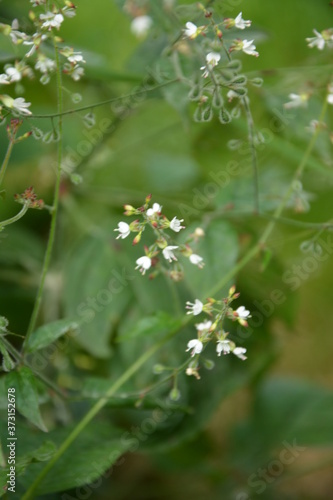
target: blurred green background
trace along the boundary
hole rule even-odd
[[[201,381],[187,379],[179,383],[185,412],[175,411],[164,426],[141,441],[136,452],[124,455],[124,460],[101,485],[91,490],[90,498],[124,500],[184,498],[242,500],[256,499],[327,500],[333,497],[333,377],[331,355],[333,349],[331,232],[321,233],[322,263],[311,253],[303,253],[300,246],[317,234],[311,230],[278,223],[266,247],[272,258],[265,267],[265,253],[247,265],[236,279],[241,301],[254,315],[248,334],[235,329],[231,332],[248,351],[248,361],[218,359],[214,371],[203,370]],[[67,163],[83,180],[76,186],[67,175],[63,180],[58,231],[52,266],[47,280],[41,322],[74,315],[87,296],[95,296],[115,270],[134,276],[134,261],[141,253],[127,241],[115,243],[113,230],[123,218],[121,207],[126,202],[138,207],[149,192],[165,209],[166,216],[182,216],[189,227],[204,226],[208,236],[201,251],[208,256],[206,283],[196,275],[178,287],[179,307],[202,290],[207,290],[257,241],[269,220],[253,215],[253,186],[251,160],[246,143],[247,131],[244,116],[224,127],[216,119],[203,125],[193,122],[193,106],[187,102],[187,90],[177,83],[149,93],[146,99],[125,111],[111,105],[95,108],[96,124],[92,129],[85,126],[82,112],[65,117],[64,152]],[[331,26],[333,8],[327,0],[282,0],[278,2],[228,0],[211,2],[218,15],[234,18],[242,9],[244,18],[254,21],[245,38],[255,40],[260,58],[242,57],[244,74],[265,79],[262,88],[252,87],[249,94],[257,132],[269,139],[258,147],[261,211],[270,216],[282,197],[311,137],[306,128],[319,115],[327,83],[332,73],[332,53],[308,48],[304,38]],[[135,2],[147,9],[155,24],[145,41],[138,40],[130,31],[131,18],[120,0],[78,1],[77,16],[63,24],[61,35],[67,44],[82,51],[87,62],[85,77],[77,84],[64,79],[66,110],[131,93],[150,72],[160,75],[169,69],[168,46],[196,10],[187,2]],[[115,377],[159,336],[159,323],[153,313],[163,311],[174,318],[178,313],[170,298],[171,292],[163,278],[152,282],[136,276],[93,321],[85,326],[79,338],[72,340],[68,349],[54,357],[45,370],[67,391],[102,389],[101,380]],[[9,318],[11,330],[24,335],[33,306],[49,225],[47,212],[30,211],[20,223],[9,227],[0,243],[0,314]],[[12,196],[32,184],[38,194],[51,204],[57,146],[30,139],[16,146],[5,181],[6,199],[0,205],[2,220],[18,212]],[[290,207],[283,215],[304,222],[325,222],[332,217],[333,160],[329,134],[333,112],[329,110],[326,129],[319,137],[303,178],[304,195],[311,208],[299,214]],[[153,362],[178,363],[185,359],[184,348],[192,333],[191,327],[176,338],[125,388],[128,392],[139,391],[150,381]],[[36,79],[17,89],[32,105],[33,114],[53,113],[56,108],[55,85],[42,86]],[[103,416],[128,431],[150,415],[149,408],[112,408],[111,404]],[[27,24],[29,1],[0,1],[0,15],[2,23],[17,17]],[[308,108],[286,111],[282,108],[290,93],[313,92]],[[71,418],[63,408],[50,409],[46,401],[45,417],[50,427],[71,422]],[[237,173],[224,187],[206,188],[216,175],[225,178],[230,160],[238,163]],[[7,41],[1,39],[0,54],[3,65],[17,56]],[[140,336],[140,319],[146,316],[152,321],[150,335]],[[296,442],[303,450],[288,453],[289,463],[281,461],[281,453]],[[90,401],[85,400],[72,409],[75,418],[85,413]],[[37,119],[32,122],[44,132],[51,130],[51,120]],[[105,118],[116,125],[106,134],[99,133]],[[7,145],[4,127],[0,132],[2,157]],[[74,105],[72,93],[81,93],[83,102]],[[238,149],[230,149],[230,141],[244,141]],[[80,498],[74,488],[68,490],[69,498]],[[274,305],[277,289],[284,298]],[[44,498],[66,498],[57,492]],[[24,436],[22,430],[22,447],[31,445]]]

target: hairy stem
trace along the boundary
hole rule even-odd
[[[59,53],[56,40],[54,40],[55,55],[57,68],[57,80],[58,102],[59,129],[58,156],[56,179],[54,191],[54,195],[53,208],[51,216],[51,222],[49,235],[42,271],[40,282],[31,318],[28,328],[25,341],[23,345],[23,351],[32,332],[34,331],[39,312],[46,278],[50,263],[55,237],[57,217],[58,213],[61,176],[62,148],[62,123],[63,97],[61,71],[59,57]]]

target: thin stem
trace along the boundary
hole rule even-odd
[[[259,178],[258,171],[257,154],[254,142],[254,123],[251,111],[249,104],[248,98],[246,96],[241,100],[245,110],[247,121],[248,126],[249,142],[251,150],[252,163],[254,179],[254,203],[255,213],[259,213]]]
[[[9,142],[5,157],[1,166],[0,173],[0,186],[1,186],[9,161],[15,141],[13,136]]]
[[[25,203],[20,211],[16,215],[9,219],[0,222],[0,229],[5,226],[8,225],[9,225],[17,221],[23,217],[28,210],[29,207],[27,203]]]
[[[29,338],[35,327],[39,311],[47,273],[49,268],[53,246],[54,245],[57,217],[58,213],[61,176],[62,150],[62,120],[63,100],[62,85],[61,70],[59,58],[59,54],[56,40],[54,40],[55,56],[57,68],[58,109],[59,123],[58,129],[59,131],[58,152],[58,162],[54,192],[53,211],[52,209],[50,231],[45,254],[40,282],[34,306],[30,322],[28,328],[25,341],[23,345],[23,351],[27,343]]]
[[[77,113],[82,111],[91,110],[91,109],[115,102],[136,97],[136,96],[157,90],[163,87],[176,82],[180,80],[178,79],[171,80],[167,82],[162,83],[153,87],[144,88],[137,92],[123,95],[123,96],[112,98],[93,104],[88,105],[65,111],[59,109],[59,104],[58,107],[58,112],[49,114],[39,115],[33,114],[25,117],[29,119],[36,118],[49,118],[62,117],[66,115]],[[60,93],[59,91],[60,89],[58,87],[58,94]]]

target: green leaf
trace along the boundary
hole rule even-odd
[[[200,299],[205,299],[207,295],[217,284],[232,267],[235,263],[238,252],[238,245],[237,234],[228,223],[221,221],[214,221],[209,226],[194,252],[203,257],[205,265],[203,269],[199,269],[187,260],[184,265],[185,269],[185,278],[195,297]],[[194,230],[196,226],[191,227]]]
[[[44,432],[48,432],[42,419],[39,408],[38,396],[38,392],[36,384],[36,379],[33,373],[28,367],[23,366],[14,371],[8,373],[5,380],[7,388],[15,388],[16,403],[16,407],[19,412],[22,415]]]
[[[151,337],[152,340],[156,340],[157,335],[165,334],[175,328],[181,324],[181,320],[173,318],[173,317],[166,313],[159,311],[156,315],[143,318],[136,322],[134,326],[130,329],[121,334],[118,340],[122,341],[134,339],[142,337]]]
[[[0,337],[0,351],[3,356],[2,365],[4,371],[8,372],[12,370],[15,366],[15,363],[10,356],[7,350]]]
[[[58,460],[53,468],[51,473],[46,476],[38,489],[37,494],[44,494],[76,488],[91,483],[101,477],[108,477],[113,472],[110,468],[119,458],[133,444],[133,440],[123,438],[123,431],[117,430],[107,422],[99,421],[90,424],[78,437]],[[26,490],[44,466],[39,463],[32,463],[26,470],[25,474],[19,478]],[[56,429],[49,434],[50,439],[59,446],[73,429],[73,425],[69,428]],[[26,452],[36,446],[36,442],[42,436],[35,436],[23,435],[20,444]],[[91,490],[95,489],[92,484]]]
[[[233,460],[250,472],[263,465],[272,455],[272,450],[280,450],[287,443],[292,446],[295,442],[298,446],[333,447],[332,425],[333,417],[333,392],[316,385],[293,379],[269,379],[259,386],[254,400],[253,411],[248,420],[236,426],[234,430],[234,437]],[[244,457],[244,449],[251,449],[251,459]]]
[[[7,318],[3,317],[5,316],[0,316],[0,332],[5,332],[7,331],[7,327],[9,323],[7,319]]]
[[[109,242],[95,238],[86,238],[78,244],[67,263],[65,273],[66,279],[64,299],[65,312],[68,316],[76,318],[80,324],[80,332],[76,339],[89,353],[100,358],[108,358],[111,353],[109,342],[113,324],[117,324],[132,297],[130,284],[134,277],[134,271],[130,275],[125,268],[120,264],[116,250],[112,248]],[[115,222],[112,229],[117,226]]]
[[[42,326],[32,333],[28,340],[26,344],[26,352],[29,353],[34,352],[47,346],[56,340],[60,337],[68,333],[77,331],[79,327],[79,323],[69,319],[63,319]]]

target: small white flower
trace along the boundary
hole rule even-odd
[[[130,27],[133,34],[139,38],[145,37],[146,35],[153,23],[153,21],[151,17],[146,15],[142,15],[137,17],[133,19],[131,23],[131,27]]]
[[[125,222],[119,222],[118,224],[118,228],[114,229],[114,231],[119,231],[119,234],[116,239],[122,238],[123,239],[127,237],[130,233],[131,232],[130,229],[129,225]]]
[[[199,69],[204,70],[203,77],[206,78],[212,70],[218,63],[220,61],[221,55],[215,52],[211,52],[206,55],[206,65],[201,67],[202,68]]]
[[[170,262],[173,260],[178,261],[173,252],[173,250],[180,248],[177,246],[168,246],[164,248],[162,252],[164,257],[164,258]]]
[[[2,95],[1,98],[2,101],[5,106],[23,115],[32,115],[31,110],[27,109],[31,104],[30,102],[26,102],[24,99],[20,97],[15,99],[7,95]]]
[[[68,55],[67,60],[71,63],[76,64],[82,62],[80,63],[84,63],[87,61],[85,61],[81,52],[74,52],[69,56]]]
[[[235,19],[235,27],[242,30],[246,28],[247,27],[251,26],[251,21],[249,20],[244,20],[242,17],[242,13],[241,11]]]
[[[325,40],[322,34],[318,32],[318,31],[314,29],[313,31],[316,36],[314,37],[306,38],[306,40],[308,43],[308,47],[313,48],[313,47],[317,47],[319,50],[323,50],[325,46]]]
[[[35,65],[35,69],[40,71],[42,73],[47,73],[56,69],[56,65],[55,61],[39,53],[38,58],[38,59]]]
[[[246,318],[250,317],[250,311],[246,310],[244,306],[241,306],[237,308],[236,312],[239,318],[240,317],[242,319],[246,319]]]
[[[290,100],[291,98],[291,101],[284,104],[284,108],[288,109],[300,107],[306,107],[308,102],[309,96],[309,94],[305,93],[300,94],[300,95],[292,93],[288,95]]]
[[[148,270],[151,266],[151,260],[149,257],[145,256],[144,256],[137,259],[136,262],[137,265],[135,269],[139,269],[140,272],[144,275],[147,269]]]
[[[202,352],[203,346],[202,342],[200,340],[196,339],[193,339],[188,342],[186,352],[192,349],[191,355],[192,357],[196,354],[200,354]]]
[[[12,82],[20,81],[22,78],[21,72],[16,68],[14,67],[8,67],[5,71],[8,77],[8,81],[11,83]]]
[[[209,330],[212,325],[212,322],[208,320],[206,320],[203,322],[195,325],[195,326],[198,331],[205,331]]]
[[[232,353],[242,360],[246,360],[248,358],[243,354],[245,354],[247,350],[244,348],[241,347],[237,347],[233,349]]]
[[[221,353],[225,354],[223,355],[229,354],[231,350],[230,347],[230,342],[227,340],[220,340],[217,342],[216,351],[218,356],[221,356]]]
[[[0,74],[0,84],[9,84],[10,82],[8,80],[8,76],[5,74]]]
[[[197,299],[196,298],[194,303],[192,303],[188,301],[186,303],[186,309],[190,309],[189,310],[187,313],[188,314],[193,314],[194,316],[199,314],[202,312],[203,308],[203,303],[199,300]]]
[[[41,21],[44,21],[42,25],[42,28],[47,28],[49,29],[54,28],[59,29],[64,19],[63,15],[59,13],[57,14],[53,13],[49,11],[45,14],[40,14],[39,18],[40,18]]]
[[[191,22],[187,22],[185,26],[186,26],[186,30],[185,28],[184,32],[185,37],[192,39],[196,38],[196,37],[198,34],[198,27],[194,24]]]
[[[331,83],[328,87],[328,92],[329,92],[327,96],[327,102],[332,105],[333,105],[333,83]]]
[[[70,72],[70,75],[74,81],[76,81],[80,80],[81,76],[83,76],[84,72],[84,68],[81,67],[77,65],[77,66],[73,67],[75,68]]]
[[[227,93],[228,102],[231,102],[234,98],[238,98],[240,97],[235,91],[231,89]]]
[[[183,219],[180,220],[175,217],[171,220],[169,228],[173,230],[173,231],[178,232],[182,229],[184,229],[184,226],[181,226],[181,222],[183,222]]]
[[[245,53],[249,55],[252,55],[258,58],[259,54],[256,50],[255,51],[256,47],[253,43],[253,40],[249,41],[245,40],[243,40],[241,50]]]
[[[203,258],[196,254],[191,254],[189,257],[190,262],[195,265],[196,265],[200,268],[204,267]]]
[[[148,217],[151,217],[158,213],[160,213],[162,210],[162,206],[157,203],[154,203],[152,207],[153,208],[149,208],[146,213]]]

